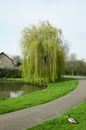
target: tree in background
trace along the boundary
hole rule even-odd
[[[62,36],[62,32],[61,29],[58,29],[50,25],[49,22],[43,22],[38,26],[34,26],[28,27],[24,29],[23,34],[21,40],[21,46],[23,59],[22,62],[22,71],[23,77],[27,79],[27,80],[32,79],[34,82],[45,81],[45,78],[46,80],[54,82],[56,80],[61,79],[62,73],[63,75],[65,59],[66,58],[67,46],[65,46],[64,41]]]
[[[75,73],[75,72],[77,65],[76,58],[76,54],[74,53],[73,52],[70,56],[70,62],[71,60],[70,68],[73,76]]]
[[[72,53],[74,54],[71,54],[69,59],[66,63],[65,68],[65,74],[70,75],[86,75],[86,63],[83,59],[79,60],[76,58],[76,54]]]
[[[21,65],[21,57],[18,55],[14,55],[10,58],[12,59],[15,66],[18,67]]]

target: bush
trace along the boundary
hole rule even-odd
[[[0,68],[0,78],[20,78],[21,76],[21,71],[17,68],[10,68],[12,69],[8,68]]]

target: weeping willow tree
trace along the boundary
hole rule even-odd
[[[65,47],[62,35],[62,33],[61,29],[58,29],[50,25],[49,22],[44,22],[37,26],[32,26],[25,28],[22,34],[21,43],[22,54],[23,58],[22,65],[22,74],[24,78],[28,80],[31,79],[35,82],[42,81],[46,79],[53,82],[56,80],[61,79],[62,73],[63,75],[65,59],[66,55],[66,47]]]

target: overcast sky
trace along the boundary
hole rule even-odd
[[[37,24],[41,21],[49,21],[50,23],[58,28],[61,28],[63,32],[64,37],[69,43],[70,47],[70,53],[76,53],[77,57],[81,59],[82,58],[86,59],[86,0],[0,0],[0,52],[4,52],[7,54],[15,55],[19,55],[21,53],[20,50],[20,43],[21,33],[24,28],[32,24],[38,25]]]

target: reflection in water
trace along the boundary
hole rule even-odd
[[[0,81],[0,97],[4,98],[3,97],[5,98],[14,97],[22,96],[21,95],[33,92],[34,91],[41,89],[39,88],[36,86],[36,87],[33,85],[31,85],[23,83],[16,83],[12,81],[8,82],[10,81]]]
[[[11,91],[10,93],[10,97],[17,97],[23,95],[24,91],[16,91],[18,92]]]

